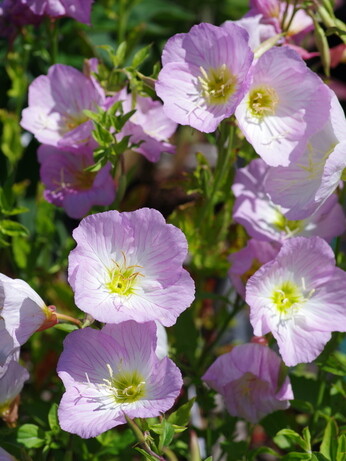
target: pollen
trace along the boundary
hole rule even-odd
[[[225,104],[236,90],[237,82],[237,78],[233,75],[228,67],[224,64],[217,68],[209,68],[207,72],[203,67],[200,67],[201,74],[198,79],[201,94],[208,104]]]
[[[109,280],[105,285],[107,290],[111,293],[114,293],[125,296],[128,296],[134,293],[136,284],[138,277],[143,277],[143,274],[137,269],[143,267],[138,265],[128,265],[127,263],[126,256],[124,252],[122,252],[123,258],[122,263],[114,262],[115,265],[112,269],[108,270]]]
[[[266,87],[259,87],[250,91],[248,102],[249,109],[252,115],[256,117],[261,119],[266,116],[270,115],[274,115],[279,99],[277,93],[274,88]]]
[[[287,314],[294,309],[298,309],[305,300],[303,295],[299,287],[290,281],[286,281],[281,284],[274,290],[272,294],[271,299],[278,311],[283,314]]]

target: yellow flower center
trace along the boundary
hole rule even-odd
[[[64,119],[64,125],[61,131],[65,133],[73,130],[90,119],[82,112],[81,113],[70,115],[65,116]]]
[[[145,383],[144,377],[137,371],[133,371],[131,372],[123,372],[113,377],[111,381],[112,386],[114,390],[114,398],[117,403],[131,403],[136,401],[144,397],[146,392]]]
[[[136,269],[143,267],[138,265],[127,265],[126,257],[123,252],[123,262],[120,264],[116,262],[114,267],[110,270],[108,270],[109,276],[109,281],[105,285],[107,289],[110,293],[114,293],[125,296],[128,296],[134,293],[136,281],[139,276],[144,276]]]
[[[279,231],[283,231],[289,235],[293,235],[298,233],[303,229],[304,225],[304,220],[288,220],[283,214],[278,211],[277,210],[276,218],[273,224]]]
[[[287,314],[292,308],[299,308],[302,302],[306,301],[305,300],[300,289],[296,285],[290,281],[284,282],[274,290],[271,299],[278,311],[283,314]]]
[[[254,116],[261,119],[266,116],[275,114],[275,110],[279,100],[278,96],[276,92],[273,88],[267,87],[259,87],[250,91],[248,102],[248,106],[251,113]]]
[[[224,64],[217,68],[209,68],[208,72],[202,67],[200,67],[201,74],[198,79],[202,96],[209,104],[225,104],[236,89],[237,79],[231,72],[227,66]]]

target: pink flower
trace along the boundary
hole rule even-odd
[[[25,343],[32,334],[39,329],[41,330],[52,326],[57,323],[54,306],[46,306],[44,302],[36,292],[25,282],[19,279],[12,279],[2,274],[0,274],[0,349],[0,366],[4,365],[8,357],[16,348]]]
[[[136,111],[130,119],[124,126],[120,134],[119,138],[128,135],[132,136],[130,139],[132,144],[140,143],[139,147],[133,149],[143,155],[151,162],[157,162],[160,158],[162,152],[175,153],[175,147],[168,142],[168,138],[172,136],[176,130],[177,124],[170,119],[165,113],[161,102],[153,100],[149,97],[136,96],[136,103],[134,108]],[[118,99],[123,101],[122,105],[125,113],[129,112],[133,109],[132,104],[132,96],[125,91],[121,91]]]
[[[245,286],[247,281],[261,266],[274,258],[277,254],[280,248],[280,244],[274,244],[269,242],[250,239],[245,247],[238,251],[233,253],[228,257],[231,264],[228,274],[238,294],[244,298],[245,298]]]
[[[244,29],[234,24],[230,25],[226,28],[218,27],[205,23],[193,26],[188,33],[176,35],[169,39],[163,51],[162,60],[163,68],[159,74],[156,89],[157,94],[163,101],[166,115],[174,121],[183,125],[189,125],[204,132],[210,132],[215,131],[220,122],[234,113],[235,108],[245,93],[247,86],[247,76],[253,57],[248,44],[248,34]]]
[[[155,353],[156,345],[156,326],[154,322],[139,324],[132,320],[114,325],[106,325],[101,331],[88,328],[72,332],[64,341],[64,349],[58,364],[57,371],[65,386],[66,390],[59,407],[58,414],[61,427],[66,431],[77,434],[84,438],[94,437],[120,424],[126,423],[125,415],[131,418],[137,417],[142,418],[158,416],[172,407],[182,387],[182,379],[180,371],[171,360],[166,357],[160,360]]]
[[[117,323],[131,319],[141,322],[152,320],[161,322],[164,326],[172,326],[178,317],[194,300],[194,282],[182,265],[187,254],[187,243],[184,234],[175,226],[167,224],[161,214],[153,209],[144,208],[131,212],[120,213],[113,211],[91,215],[83,219],[78,227],[72,234],[78,245],[69,255],[69,281],[75,293],[75,302],[80,309],[88,313],[101,322]]]
[[[38,15],[44,15],[54,17],[68,16],[73,18],[80,22],[87,24],[90,24],[91,7],[93,0],[21,0],[23,4],[27,4],[30,9],[34,13]]]
[[[346,122],[343,110],[334,93],[329,89],[331,96],[331,109],[329,119],[321,130],[309,139],[306,149],[300,157],[285,168],[279,167],[269,169],[266,178],[265,189],[274,203],[286,208],[285,215],[289,220],[298,220],[306,218],[318,210],[339,185],[343,172],[346,167]]]
[[[325,345],[331,337],[331,332],[335,331],[346,332],[346,273],[342,270],[335,266],[335,260],[333,252],[327,243],[319,237],[306,238],[302,237],[296,237],[285,241],[278,255],[271,261],[262,266],[249,280],[246,286],[246,301],[250,307],[250,320],[256,336],[261,336],[271,331],[278,343],[280,353],[286,365],[292,366],[302,362],[311,362],[321,353]]]
[[[246,95],[237,107],[235,114],[240,127],[249,142],[268,165],[275,166],[279,165],[286,166],[304,152],[309,138],[323,127],[329,117],[331,96],[328,88],[315,73],[308,69],[303,60],[292,50],[286,47],[275,47],[264,53],[253,66],[251,73],[251,85]],[[289,68],[289,72],[285,71]]]
[[[38,157],[41,164],[40,172],[41,180],[46,187],[44,194],[46,200],[58,206],[63,207],[68,215],[73,218],[78,219],[82,218],[94,205],[107,206],[111,204],[115,197],[115,185],[112,177],[110,173],[111,165],[108,164],[97,172],[89,172],[84,170],[89,166],[94,164],[92,150],[87,147],[81,148],[78,153],[72,152],[62,151],[52,146],[41,145],[38,150]]]
[[[288,220],[285,215],[288,210],[273,203],[266,192],[264,185],[270,167],[261,159],[255,159],[247,166],[237,171],[232,189],[236,197],[233,210],[233,216],[235,221],[244,226],[249,235],[255,239],[280,242],[293,236],[310,236],[317,235],[329,241],[344,232],[346,227],[345,215],[336,195],[331,195],[321,207],[313,214],[302,220]]]
[[[288,377],[281,376],[282,370],[282,363],[277,354],[268,347],[258,344],[251,343],[236,346],[229,352],[217,358],[207,371],[202,378],[211,387],[221,394],[224,398],[227,410],[233,416],[240,417],[255,424],[265,416],[277,410],[283,410],[289,407],[289,400],[293,399],[293,394],[290,382]]]
[[[9,414],[11,410],[11,406],[13,401],[20,393],[23,387],[25,381],[29,380],[29,374],[26,369],[19,365],[16,360],[11,360],[8,365],[6,371],[0,378],[0,417],[6,418]]]
[[[41,75],[32,82],[29,88],[29,107],[23,110],[22,115],[21,126],[34,134],[39,142],[61,148],[72,148],[77,149],[82,145],[88,143],[96,144],[92,139],[91,134],[93,127],[93,122],[84,114],[84,110],[96,111],[98,106],[102,106],[107,103],[105,96],[99,85],[95,85],[91,79],[72,67],[60,64],[51,66],[47,76]]]

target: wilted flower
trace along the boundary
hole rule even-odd
[[[321,353],[325,345],[331,337],[331,331],[346,332],[346,273],[335,265],[334,253],[328,244],[322,239],[318,237],[305,238],[301,237],[285,240],[278,255],[271,261],[262,266],[249,280],[246,286],[246,301],[250,307],[250,320],[256,336],[261,336],[271,332],[278,342],[280,353],[286,365],[292,366],[302,362],[311,362]]]
[[[82,218],[89,211],[92,206],[97,205],[106,206],[111,204],[115,197],[115,185],[112,177],[110,173],[111,165],[107,164],[97,172],[84,171],[89,166],[94,164],[92,150],[87,147],[82,148],[77,152],[62,151],[52,146],[45,145],[41,145],[38,150],[38,157],[41,164],[40,172],[41,180],[46,187],[44,194],[46,200],[58,206],[63,207],[69,216],[76,219]]]
[[[155,354],[156,344],[156,326],[154,322],[139,324],[132,320],[114,325],[106,325],[101,331],[88,328],[72,332],[64,341],[64,350],[60,358],[57,369],[66,389],[59,407],[58,415],[61,427],[66,431],[77,434],[84,438],[94,437],[109,429],[126,422],[125,415],[131,418],[137,417],[144,418],[157,416],[171,408],[181,389],[182,379],[180,371],[171,360],[166,357],[160,360]]]
[[[215,130],[221,121],[234,113],[235,108],[242,98],[247,88],[247,76],[253,57],[248,44],[248,34],[244,29],[234,24],[230,24],[227,28],[219,27],[205,23],[193,26],[189,33],[178,34],[169,39],[163,51],[162,60],[163,68],[159,74],[156,89],[157,94],[163,101],[166,115],[174,121],[183,125],[189,125],[204,132],[211,132]]]
[[[306,149],[300,157],[285,168],[279,167],[269,169],[266,177],[265,188],[273,202],[286,208],[285,216],[291,220],[303,219],[316,212],[339,185],[343,172],[346,167],[346,122],[343,110],[334,93],[330,91],[332,95],[330,117],[323,129],[309,139]]]
[[[255,424],[265,416],[277,410],[282,410],[289,407],[289,400],[293,399],[293,394],[289,378],[285,376],[282,362],[278,355],[268,347],[258,344],[251,343],[236,346],[229,352],[217,358],[207,371],[202,378],[211,387],[221,394],[224,398],[226,407],[231,415],[243,418]]]
[[[93,122],[85,115],[84,110],[96,111],[98,106],[102,107],[106,102],[105,96],[99,85],[94,85],[93,80],[87,77],[82,73],[72,67],[60,64],[50,66],[47,76],[41,75],[34,80],[29,87],[29,107],[23,110],[22,115],[21,126],[34,134],[38,141],[45,144],[63,148],[78,148],[82,145],[92,141],[91,134],[93,127]]]
[[[286,239],[295,236],[320,236],[328,241],[344,232],[346,225],[345,215],[336,195],[330,196],[317,212],[303,220],[290,220],[284,215],[288,210],[273,203],[266,192],[264,185],[270,167],[261,159],[256,159],[237,171],[232,189],[236,197],[233,210],[233,217],[235,221],[244,226],[249,235],[255,239],[281,242]]]
[[[236,118],[241,129],[249,142],[268,165],[276,166],[278,165],[287,166],[304,151],[309,137],[321,129],[329,117],[330,109],[330,93],[327,87],[316,74],[309,69],[297,53],[285,47],[275,47],[264,53],[253,66],[251,73],[251,84],[247,93],[235,111]]]
[[[35,331],[45,329],[50,327],[57,323],[54,306],[46,306],[44,302],[38,294],[25,282],[19,279],[12,279],[0,273],[0,342],[1,346],[0,351],[0,366],[4,365],[8,357],[16,348],[25,343],[28,339]]]
[[[29,374],[26,369],[19,365],[16,360],[12,360],[8,365],[5,373],[0,378],[0,417],[5,420],[9,424],[13,424],[17,418],[17,405],[16,398],[20,393],[23,387],[25,381],[29,379]]]
[[[152,320],[157,320],[165,326],[171,326],[176,322],[176,318],[191,304],[194,298],[194,284],[189,274],[182,266],[187,253],[187,243],[184,234],[175,226],[167,224],[160,213],[153,209],[144,208],[136,211],[122,213],[111,211],[92,215],[83,219],[73,234],[78,246],[69,254],[69,281],[75,293],[75,301],[78,307],[100,321],[104,322],[117,323],[131,319],[141,322]]]

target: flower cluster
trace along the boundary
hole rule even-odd
[[[173,325],[180,313],[190,305],[194,298],[194,284],[189,274],[182,266],[187,253],[187,242],[182,232],[177,228],[166,223],[161,214],[153,209],[141,209],[133,212],[121,213],[114,211],[91,215],[83,220],[73,234],[77,244],[69,258],[69,281],[74,291],[77,306],[98,320],[108,324],[100,331],[86,329],[70,334],[65,342],[65,348],[58,365],[58,372],[66,387],[59,411],[59,417],[62,428],[86,438],[95,436],[112,427],[126,422],[125,415],[129,417],[149,417],[156,416],[170,408],[179,394],[182,383],[180,372],[168,358],[158,358],[156,328],[163,328],[154,322],[167,326]],[[84,415],[82,425],[80,421],[80,414]]]

